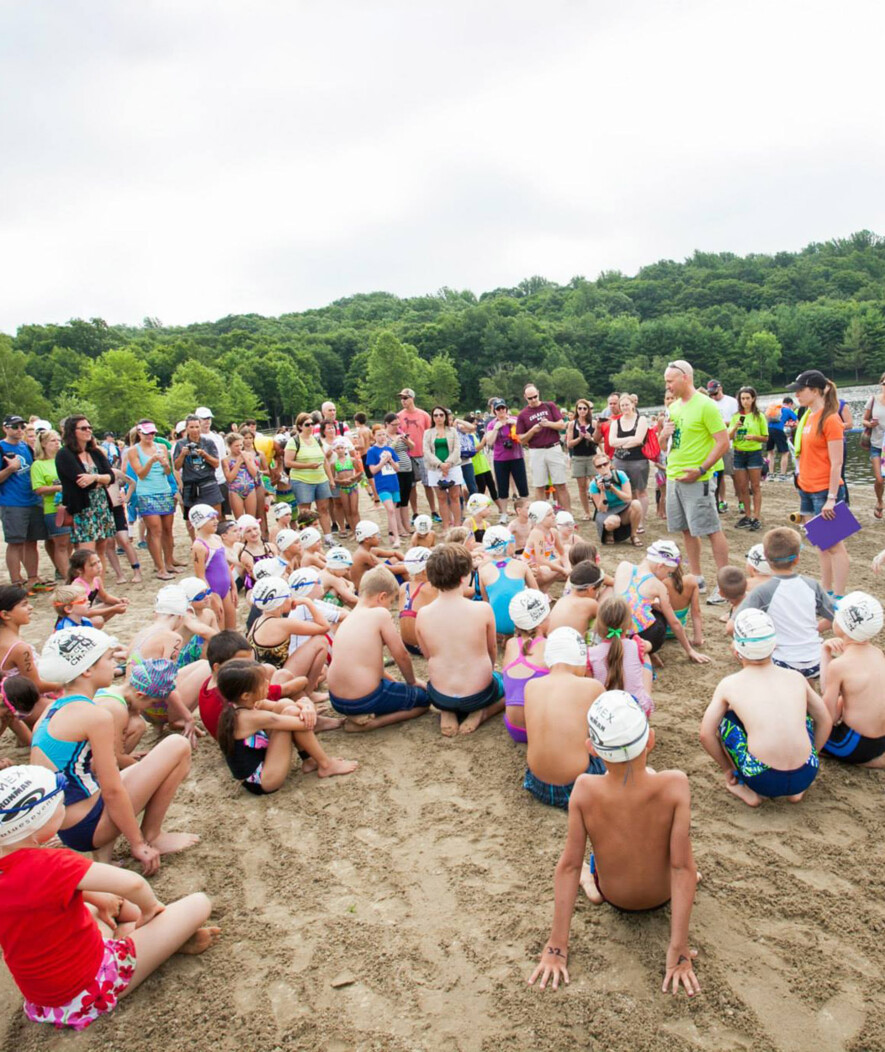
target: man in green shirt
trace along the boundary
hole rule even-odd
[[[665,387],[675,398],[669,409],[670,418],[659,436],[663,447],[670,441],[667,459],[667,518],[669,531],[681,530],[691,571],[697,576],[700,590],[705,590],[700,561],[700,537],[709,537],[716,566],[720,568],[728,563],[728,544],[718,518],[713,470],[729,446],[727,429],[717,406],[694,387],[693,368],[686,360],[669,362],[665,374]],[[716,605],[726,602],[716,587],[707,599],[707,604]]]

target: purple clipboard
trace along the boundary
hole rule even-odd
[[[849,508],[843,501],[835,504],[835,519],[825,519],[822,515],[818,515],[808,521],[804,527],[806,534],[810,543],[819,549],[825,551],[859,531],[862,527]]]

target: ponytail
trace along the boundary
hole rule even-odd
[[[227,662],[219,669],[216,679],[218,690],[225,703],[219,719],[217,739],[222,752],[229,757],[233,755],[236,739],[236,710],[243,695],[258,690],[264,677],[263,667],[255,660],[235,659]]]
[[[825,424],[828,418],[834,414],[838,416],[839,412],[839,402],[837,390],[835,383],[828,379],[826,387],[823,392],[824,405],[817,426],[817,434],[821,436]]]
[[[620,596],[611,596],[604,601],[599,608],[596,620],[596,631],[602,640],[610,643],[607,659],[606,690],[624,690],[624,650],[622,634],[629,626],[631,618],[629,605]]]
[[[228,701],[224,701],[217,728],[217,741],[224,755],[228,757],[233,755],[235,744],[236,714],[236,706]]]
[[[684,589],[683,572],[681,563],[671,570],[670,577],[677,593],[681,595]]]

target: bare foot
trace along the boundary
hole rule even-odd
[[[149,843],[162,855],[176,853],[184,850],[200,842],[200,835],[185,833],[162,832]]]
[[[440,727],[442,736],[451,737],[458,735],[458,723],[457,716],[454,712],[444,711],[441,714]]]
[[[372,713],[363,715],[347,717],[344,722],[344,728],[346,732],[353,733],[357,733],[371,730],[375,717]]]
[[[125,584],[129,583],[125,576],[116,576],[116,584]]]
[[[174,579],[172,574],[167,572],[161,573],[157,572],[155,575],[156,579],[168,581]]]
[[[655,654],[650,654],[650,660],[653,667],[658,668],[663,668],[664,664],[662,660],[657,653],[653,653]]]
[[[318,768],[318,762],[310,756],[302,761],[302,774],[314,773]]]
[[[587,898],[595,905],[601,905],[605,900],[596,886],[593,876],[590,871],[589,864],[585,864],[581,867],[580,886],[584,891]]]
[[[318,777],[323,778],[349,774],[356,770],[359,765],[357,761],[346,760],[339,757],[330,757],[327,763],[318,768]]]
[[[221,928],[217,927],[204,927],[197,930],[176,952],[180,954],[193,955],[198,955],[204,952],[217,941],[221,933]]]
[[[337,729],[341,728],[345,723],[345,719],[341,718],[336,718],[318,715],[314,729],[316,733]]]
[[[129,583],[138,584],[143,583],[143,579],[140,572],[133,573],[133,575]]]
[[[315,705],[319,705],[329,701],[329,694],[315,691],[309,694],[310,699]]]
[[[464,721],[460,725],[458,732],[461,736],[473,733],[479,727],[483,721],[484,715],[484,710],[479,710],[468,715]]]
[[[748,805],[752,807],[758,807],[762,802],[762,797],[745,785],[738,783],[726,783],[727,790]]]

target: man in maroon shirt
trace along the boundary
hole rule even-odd
[[[523,389],[527,404],[517,417],[516,432],[522,445],[527,448],[531,480],[538,500],[545,499],[548,478],[555,490],[557,503],[565,510],[570,510],[570,500],[567,488],[568,461],[560,443],[560,433],[566,429],[566,423],[557,405],[552,402],[542,402],[537,388],[534,384],[529,384]]]

